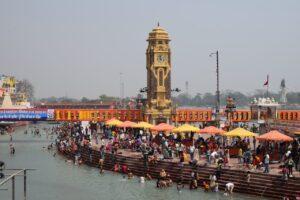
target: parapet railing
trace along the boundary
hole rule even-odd
[[[12,185],[12,192],[11,199],[14,200],[15,200],[15,178],[18,176],[23,176],[23,200],[27,200],[27,171],[32,170],[36,170],[34,169],[6,169],[4,170],[13,171],[17,171],[10,174],[4,176],[8,176],[5,178],[0,183],[0,191],[3,190],[8,190],[6,189],[1,189],[1,187],[9,181],[11,181]],[[2,171],[3,173],[2,169],[0,172]]]

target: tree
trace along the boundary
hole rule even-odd
[[[226,91],[222,92],[221,99],[221,103],[222,105],[226,105],[227,97],[229,97],[229,96],[233,98],[236,105],[239,106],[245,106],[249,104],[250,102],[249,97],[244,94],[240,92],[229,90],[224,90]]]
[[[216,104],[216,100],[215,95],[214,95],[210,93],[205,93],[203,96],[202,101],[202,105],[207,106],[214,106]]]
[[[202,100],[202,95],[199,93],[197,93],[192,99],[193,105],[196,106],[201,106]]]
[[[85,103],[89,102],[89,99],[86,97],[82,97],[81,102]]]
[[[33,100],[34,96],[34,87],[31,82],[26,79],[25,79],[18,81],[16,85],[16,92],[19,93],[24,93],[29,101]]]
[[[176,98],[176,102],[180,104],[181,105],[186,106],[191,105],[191,98],[186,93],[183,93],[179,94]]]
[[[104,94],[103,94],[99,96],[100,101],[104,102],[108,102],[119,101],[120,99],[118,97],[108,96]]]

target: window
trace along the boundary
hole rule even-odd
[[[158,44],[162,44],[164,43],[160,40],[159,39]]]

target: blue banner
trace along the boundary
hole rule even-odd
[[[38,120],[40,121],[47,120],[52,117],[53,120],[53,117],[49,112],[48,114],[48,110],[24,110],[26,109],[20,110],[1,110],[0,108],[0,121],[25,121]],[[49,111],[51,112],[50,109]]]

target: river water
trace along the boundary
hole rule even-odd
[[[76,166],[71,163],[67,162],[65,158],[59,155],[53,156],[55,150],[49,151],[45,148],[50,142],[42,130],[42,137],[34,136],[28,130],[28,135],[24,134],[25,129],[30,130],[35,126],[40,128],[53,126],[45,124],[31,125],[16,129],[13,136],[13,140],[16,151],[15,155],[10,155],[9,150],[9,137],[6,135],[0,135],[0,160],[6,161],[6,168],[31,168],[37,170],[28,172],[28,187],[28,200],[97,200],[101,199],[110,200],[139,200],[143,199],[154,200],[177,200],[184,199],[195,200],[228,199],[241,200],[248,199],[250,200],[258,198],[235,194],[231,197],[227,197],[221,193],[206,193],[199,189],[195,191],[191,191],[188,189],[184,189],[179,193],[175,187],[164,189],[156,189],[154,180],[143,184],[139,183],[137,178],[130,180],[125,179],[119,174],[114,174],[105,170],[104,175],[100,175],[98,169],[85,166]],[[0,190],[0,200],[7,200],[11,199],[11,182],[1,187],[8,190]],[[16,184],[16,200],[22,199],[23,191],[23,186],[22,177],[17,177]]]

